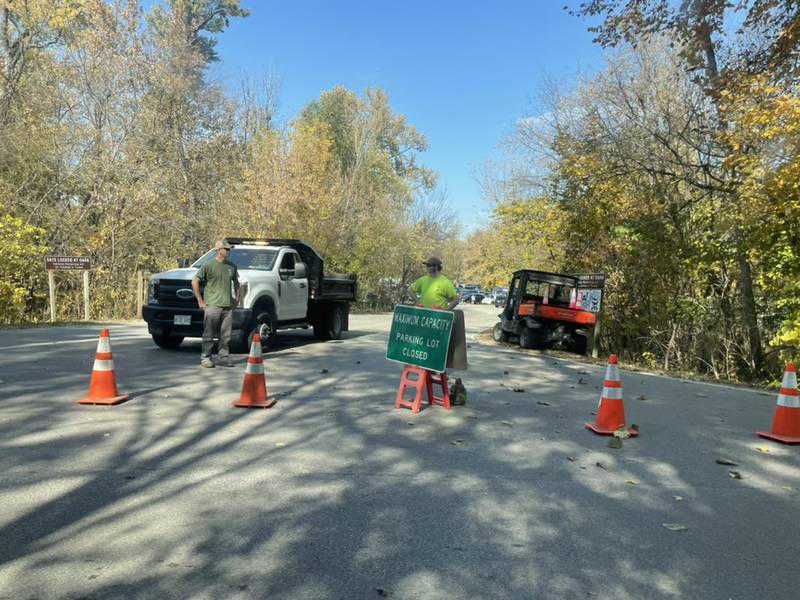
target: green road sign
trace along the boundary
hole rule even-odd
[[[445,368],[454,316],[453,311],[439,310],[402,305],[396,305],[394,311],[386,357],[389,360],[421,367],[436,372],[443,372]]]

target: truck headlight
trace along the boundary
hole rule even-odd
[[[150,279],[148,285],[148,292],[147,296],[148,300],[148,304],[156,304],[156,288],[159,282],[155,279]]]
[[[240,281],[239,287],[238,298],[237,305],[236,303],[237,308],[245,308],[245,298],[248,292],[249,287],[248,282],[244,281]]]

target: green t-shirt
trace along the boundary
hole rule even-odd
[[[231,262],[226,260],[221,262],[213,258],[201,266],[198,270],[196,276],[205,286],[203,294],[203,298],[207,305],[227,308],[233,305],[232,285],[233,280],[238,283],[238,274],[237,267]]]
[[[457,293],[453,284],[449,279],[442,275],[435,277],[426,275],[416,280],[411,286],[411,290],[421,295],[420,302],[425,308],[446,308],[449,304],[451,300],[457,297]]]

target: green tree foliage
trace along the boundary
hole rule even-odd
[[[22,219],[8,214],[4,205],[0,204],[0,246],[3,250],[3,260],[0,266],[0,302],[4,308],[0,315],[0,323],[17,323],[43,303],[45,296],[42,292],[42,282],[44,259],[48,249],[44,243],[45,231],[35,226],[25,225]]]
[[[174,268],[177,259],[199,256],[217,236],[238,235],[304,238],[314,244],[327,259],[327,268],[358,272],[367,304],[384,308],[399,299],[397,282],[414,277],[426,252],[451,244],[458,231],[450,223],[426,221],[416,208],[431,194],[436,177],[417,160],[426,147],[425,137],[391,109],[387,95],[375,88],[362,95],[338,87],[311,101],[296,120],[279,129],[275,120],[276,88],[269,80],[262,90],[250,78],[239,95],[228,93],[209,76],[208,66],[219,59],[214,47],[232,19],[248,16],[238,0],[173,0],[155,4],[146,13],[138,0],[3,0],[0,4],[0,202],[4,203],[8,227],[36,233],[27,264],[13,281],[14,297],[37,298],[43,291],[41,278],[29,275],[43,270],[37,248],[46,246],[52,253],[89,256],[92,260],[92,314],[102,317],[132,317],[136,302],[136,273]],[[78,319],[82,304],[80,279],[65,277],[59,280],[59,316]],[[45,314],[43,304],[15,304],[3,320],[37,320]],[[444,196],[431,204],[445,206]]]
[[[796,48],[796,5],[786,2],[721,2],[694,0],[680,3],[597,1],[583,3],[577,12],[591,16],[603,15],[605,20],[595,29],[600,44],[623,47],[610,58],[606,69],[567,94],[549,94],[553,99],[544,116],[521,121],[513,140],[530,166],[510,182],[537,180],[537,190],[528,194],[501,194],[490,231],[524,248],[546,248],[531,260],[568,272],[604,271],[608,276],[602,345],[608,350],[647,358],[664,366],[706,372],[718,377],[750,379],[780,374],[784,360],[798,354],[797,258],[799,245],[797,190],[798,98],[795,67],[789,48]],[[739,31],[725,21],[738,11],[743,21]]]

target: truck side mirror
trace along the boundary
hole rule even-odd
[[[307,277],[307,268],[305,263],[301,262],[297,262],[295,265],[294,274],[294,278],[302,279]]]

